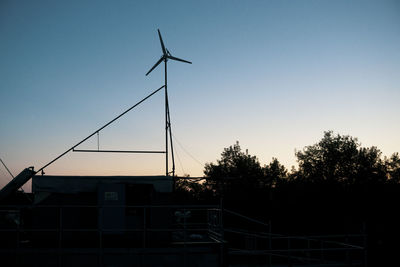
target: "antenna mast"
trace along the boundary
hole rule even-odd
[[[146,76],[152,72],[163,60],[165,68],[164,72],[164,76],[165,82],[164,81],[165,97],[165,145],[166,163],[165,161],[166,167],[166,176],[170,175],[175,176],[175,166],[173,146],[172,135],[170,116],[169,107],[168,97],[167,80],[167,62],[169,58],[176,61],[180,61],[185,63],[192,64],[192,62],[188,61],[172,56],[170,52],[166,49],[161,36],[160,30],[158,28],[158,33],[163,54],[157,62],[146,74]],[[172,172],[169,171],[169,159],[168,146],[169,148],[168,137],[170,144],[171,151],[172,167]]]

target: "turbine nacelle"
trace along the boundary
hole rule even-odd
[[[155,64],[146,74],[146,76],[152,72],[162,61],[166,61],[165,62],[169,59],[175,60],[176,61],[180,61],[185,63],[192,64],[192,62],[182,59],[172,56],[171,54],[165,46],[159,29],[158,28],[158,33],[160,41],[161,47],[163,54],[161,57]]]

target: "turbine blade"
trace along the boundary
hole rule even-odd
[[[152,72],[164,59],[164,56],[160,58],[157,62],[146,74],[146,76]]]
[[[174,60],[179,61],[186,63],[192,64],[192,62],[188,61],[175,57],[171,56],[167,56],[167,58]]]
[[[160,31],[158,28],[158,33],[162,49],[164,57],[167,53],[166,50],[166,49],[163,42]]]

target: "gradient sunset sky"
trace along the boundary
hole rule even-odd
[[[218,159],[222,150],[238,141],[242,147],[258,157],[263,166],[276,157],[288,168],[297,163],[293,152],[319,141],[327,130],[357,137],[363,146],[377,146],[387,157],[400,149],[400,1],[147,1],[4,1],[0,1],[0,156],[15,175],[28,166],[39,168],[163,84],[163,67],[159,67],[146,78],[145,73],[162,56],[156,28],[161,30],[166,46],[173,55],[192,61],[192,65],[169,61],[169,99],[173,134],[181,145],[175,142],[177,173],[202,177],[204,164]],[[159,93],[100,134],[100,149],[164,149],[163,93]],[[162,155],[137,155],[70,153],[46,169],[46,174],[107,175],[159,175],[164,173],[164,159]],[[11,179],[0,165],[0,187]],[[80,148],[97,148],[97,141],[94,137]]]

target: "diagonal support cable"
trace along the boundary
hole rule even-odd
[[[14,178],[16,178],[14,176],[5,164],[0,157],[0,161],[10,175]]]
[[[97,130],[72,147],[45,165],[35,173],[38,173],[43,170],[50,165],[63,156],[69,152],[73,150],[78,146],[108,126],[133,109],[152,96],[158,92],[166,86],[164,85],[159,88],[137,103],[129,108],[125,111],[104,125]]]

